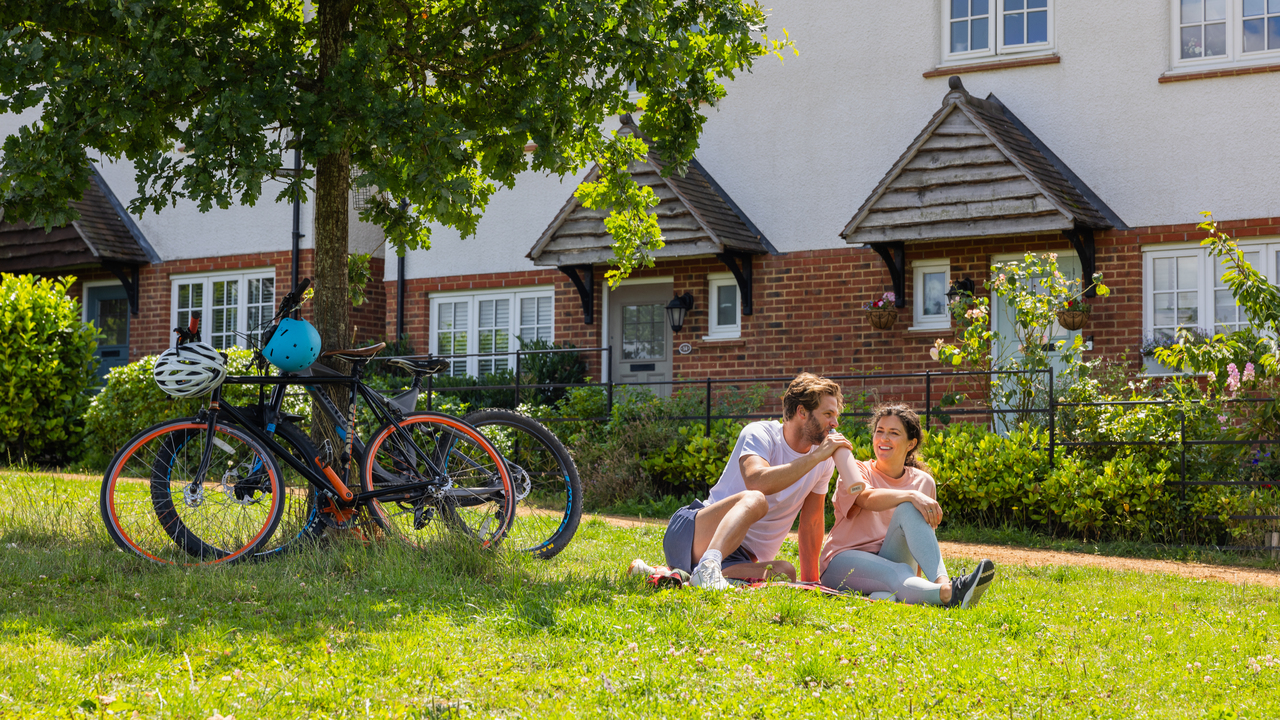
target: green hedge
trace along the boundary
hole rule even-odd
[[[86,435],[84,463],[90,467],[103,470],[118,449],[137,433],[159,422],[194,415],[208,403],[208,397],[178,399],[163,393],[153,380],[153,367],[158,356],[146,356],[130,364],[115,368],[108,374],[104,388],[92,401],[85,416]],[[228,373],[234,375],[255,374],[252,365],[252,351],[239,349],[228,350]],[[257,386],[223,385],[224,397],[236,405],[256,404],[258,395]],[[310,417],[310,400],[294,391],[286,397],[285,411]]]
[[[1193,487],[1185,490],[1170,484],[1180,478],[1168,459],[1150,459],[1143,447],[1130,452],[1112,449],[1106,458],[1057,450],[1053,467],[1049,468],[1047,431],[1033,429],[1004,437],[970,424],[956,424],[927,436],[923,454],[938,483],[938,497],[949,517],[968,523],[1028,527],[1094,540],[1134,540],[1215,543],[1227,540],[1224,523],[1204,516],[1217,513],[1216,508],[1235,506],[1230,499],[1238,492],[1220,487]]]
[[[0,327],[5,328],[0,348],[0,454],[12,461],[27,459],[43,462],[61,462],[77,454],[83,430],[82,416],[89,401],[86,391],[94,382],[97,329],[81,320],[80,304],[66,295],[75,278],[42,279],[27,275],[0,275]]]

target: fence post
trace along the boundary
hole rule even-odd
[[[612,354],[613,350],[612,345],[607,345],[606,350],[608,357],[609,368],[602,366],[602,375],[607,371],[608,378],[607,391],[607,409],[608,421],[612,421],[612,413],[614,402],[614,380],[611,369],[612,361]]]
[[[1186,487],[1186,453],[1185,430],[1185,407],[1179,407],[1180,419],[1180,437],[1179,441],[1180,449],[1180,474],[1182,482],[1180,486],[1181,490],[1181,498],[1185,503]]]
[[[926,410],[925,427],[926,431],[931,429],[931,411],[932,407],[931,392],[931,370],[926,370],[925,374],[926,388],[925,410]]]
[[[515,369],[515,400],[514,404],[517,410],[520,404],[521,368],[521,352],[518,348],[516,352]]]
[[[711,409],[712,391],[711,378],[707,377],[706,382],[705,405],[705,428],[704,437],[711,437]]]
[[[1054,470],[1055,460],[1056,428],[1056,402],[1055,398],[1053,369],[1051,365],[1048,369],[1049,375],[1049,458],[1050,470]]]

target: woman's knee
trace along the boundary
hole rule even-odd
[[[904,501],[895,508],[894,514],[892,519],[896,520],[900,523],[918,522],[927,524],[924,517],[918,508],[911,501]]]

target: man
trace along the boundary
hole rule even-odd
[[[834,431],[844,403],[837,383],[806,372],[793,379],[783,396],[783,422],[765,421],[748,424],[741,432],[726,467],[705,504],[697,501],[677,511],[670,520],[663,542],[668,567],[691,571],[691,585],[719,590],[730,587],[725,578],[764,578],[770,574],[784,574],[794,581],[797,571],[787,562],[773,560],[799,512],[799,546],[800,578],[813,583],[819,580],[819,555],[824,532],[824,502],[834,465],[832,455],[840,446],[852,450],[850,442]]]

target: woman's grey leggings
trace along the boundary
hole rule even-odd
[[[869,594],[873,592],[889,592],[897,601],[913,604],[941,604],[939,593],[941,585],[915,576],[918,568],[923,568],[926,576],[935,579],[947,576],[934,530],[911,502],[904,502],[895,508],[882,546],[878,554],[855,550],[846,550],[834,556],[820,579],[824,586]]]

